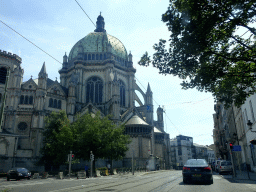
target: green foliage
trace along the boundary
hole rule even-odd
[[[39,163],[45,165],[49,165],[58,167],[59,166],[63,164],[67,161],[67,153],[68,155],[73,146],[74,139],[74,135],[71,129],[70,124],[70,123],[65,112],[63,111],[58,112],[60,113],[53,112],[47,117],[46,118],[45,123],[46,121],[45,128],[43,134],[44,138],[43,143],[43,147],[41,150],[42,157],[40,159]]]
[[[101,117],[98,112],[93,118],[90,114],[86,114],[77,118],[77,120],[72,124],[72,128],[75,134],[74,148],[74,152],[77,158],[81,158],[85,160],[90,160],[90,152],[91,150],[96,158],[109,158],[117,160],[122,159],[125,155],[125,153],[128,149],[127,145],[130,141],[128,135],[124,135],[124,125],[120,126],[117,126],[110,121],[107,117]]]
[[[170,32],[170,47],[167,52],[165,40],[161,40],[153,46],[155,50],[152,61],[147,53],[143,55],[139,63],[141,65],[147,66],[152,62],[154,67],[158,68],[160,73],[165,74],[171,74],[183,79],[182,88],[185,89],[196,88],[200,91],[212,92],[216,100],[223,101],[227,107],[234,101],[237,106],[241,105],[248,96],[256,92],[255,86],[256,82],[254,74],[256,71],[255,59],[256,55],[256,48],[255,39],[256,29],[251,25],[255,22],[256,12],[256,7],[255,0],[245,0],[247,1],[236,0],[170,0],[170,5],[167,11],[162,16],[162,21],[165,22]],[[237,29],[245,29],[247,33],[241,34],[237,33]]]

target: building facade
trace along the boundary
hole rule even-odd
[[[23,82],[23,77],[24,71],[21,65],[21,59],[17,56],[0,51],[0,72],[4,78],[0,80],[0,95],[1,105],[4,105],[3,121],[0,136],[0,169],[6,169],[6,167],[17,166],[33,167],[33,163],[40,155],[40,150],[42,143],[45,117],[54,111],[65,110],[71,123],[75,120],[76,114],[94,113],[100,112],[102,116],[111,115],[111,119],[115,124],[126,123],[126,133],[130,135],[132,139],[129,149],[123,162],[123,166],[127,167],[131,166],[132,150],[135,159],[140,167],[146,164],[147,159],[150,155],[156,156],[169,165],[168,153],[169,141],[169,135],[164,132],[163,110],[160,106],[157,110],[157,120],[155,121],[153,117],[154,106],[153,105],[153,94],[149,84],[146,92],[143,92],[136,82],[135,77],[136,70],[133,65],[132,54],[127,52],[125,47],[121,41],[115,37],[110,35],[106,32],[104,19],[100,14],[97,19],[97,24],[96,29],[77,42],[70,51],[68,56],[64,54],[62,67],[59,71],[60,77],[60,82],[48,78],[46,66],[44,62],[36,80],[31,77],[28,81]],[[144,101],[140,100],[135,90],[140,92]],[[4,80],[7,76],[7,71],[10,75],[8,82]],[[6,92],[7,94],[5,102],[1,99]],[[135,107],[135,100],[141,106]],[[7,83],[7,90],[3,89]]]

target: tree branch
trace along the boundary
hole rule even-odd
[[[232,38],[239,43],[245,47],[251,50],[252,50],[254,49],[250,47],[245,44],[244,43],[233,36],[230,37]]]

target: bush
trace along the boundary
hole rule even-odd
[[[102,171],[107,170],[107,167],[103,167],[95,169],[98,170]]]

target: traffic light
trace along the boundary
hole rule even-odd
[[[233,147],[233,143],[229,143],[230,148],[232,151]]]
[[[256,145],[256,140],[252,140],[249,142],[253,145]]]
[[[71,159],[72,160],[74,160],[74,154],[72,154]]]

